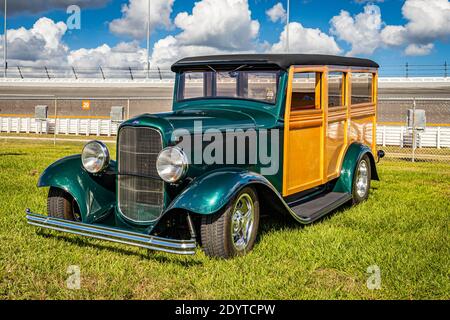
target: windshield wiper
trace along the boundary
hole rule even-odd
[[[210,69],[215,73],[217,73],[217,72],[214,68],[209,65],[206,66]]]

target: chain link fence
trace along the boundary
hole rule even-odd
[[[60,139],[70,136],[87,136],[108,137],[116,135],[120,121],[145,113],[165,112],[171,110],[172,102],[171,88],[159,89],[158,94],[154,93],[150,96],[88,97],[29,96],[0,96],[0,135],[5,136],[39,135],[43,137]],[[450,98],[383,98],[379,99],[378,113],[377,140],[378,148],[384,150],[386,154],[386,158],[404,162],[427,161],[441,161],[450,162]],[[36,114],[36,106],[46,106],[47,114],[42,118],[38,118]],[[111,114],[113,108],[118,108],[121,114],[118,118]]]
[[[378,112],[377,143],[380,149],[384,150],[387,158],[402,161],[441,161],[450,162],[450,99],[444,98],[379,98]]]

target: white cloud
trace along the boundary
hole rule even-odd
[[[175,19],[175,25],[183,31],[175,37],[184,45],[191,45],[208,46],[225,50],[245,50],[249,48],[258,35],[260,26],[259,21],[251,19],[251,13],[247,0],[202,0],[195,3],[192,14],[185,12],[179,13]]]
[[[163,68],[169,67],[171,63],[186,56],[244,52],[254,52],[260,44],[257,42],[260,26],[258,21],[251,19],[251,13],[247,0],[201,0],[195,4],[191,14],[184,12],[178,14],[174,21],[175,25],[182,30],[180,33],[159,40],[154,47],[151,60],[153,65],[157,65]]]
[[[110,31],[116,35],[127,36],[137,39],[141,39],[145,37],[147,33],[148,7],[148,0],[129,0],[129,3],[122,6],[122,17],[112,21],[109,25]],[[158,27],[170,28],[171,24],[170,16],[172,11],[174,0],[151,0],[150,18],[151,29],[153,30]]]
[[[331,33],[335,35],[340,39],[350,44],[352,48],[347,54],[351,56],[362,54],[372,54],[379,46],[381,41],[380,32],[382,28],[382,22],[380,8],[375,5],[366,5],[363,12],[358,14],[354,17],[351,16],[349,12],[342,10],[339,15],[332,18],[330,22],[332,26],[331,29]]]
[[[405,26],[406,39],[411,43],[424,45],[439,40],[445,40],[450,38],[450,2],[447,0],[407,0],[402,8],[403,16],[409,21]]]
[[[49,11],[55,9],[65,9],[71,5],[79,5],[82,9],[87,8],[93,8],[102,7],[112,0],[31,0],[14,0],[12,1],[8,1],[8,14],[31,13],[37,13]]]
[[[296,21],[289,24],[289,44],[290,52],[301,53],[331,54],[339,54],[341,50],[335,41],[333,37],[322,32],[318,29],[306,28]],[[276,53],[286,52],[286,45],[287,37],[286,26],[281,34],[278,43],[273,44],[270,51]]]
[[[370,4],[364,7],[364,12],[353,17],[346,11],[341,11],[340,15],[332,18],[331,22],[332,26],[331,31],[334,34],[340,39],[350,44],[352,48],[348,55],[365,54],[370,54],[380,47],[405,47],[405,55],[426,55],[430,53],[434,47],[434,42],[440,40],[447,41],[450,37],[450,2],[447,0],[406,0],[402,8],[403,17],[408,21],[405,25],[385,25],[382,20],[380,10],[378,6]]]
[[[16,65],[27,66],[41,66],[45,65],[51,67],[57,66],[64,67],[71,65],[84,68],[98,68],[99,66],[116,67],[144,67],[146,59],[146,50],[140,47],[138,41],[128,42],[123,42],[113,47],[104,44],[96,48],[88,49],[84,48],[76,50],[70,51],[67,45],[63,42],[63,37],[67,31],[67,25],[63,22],[57,22],[45,17],[36,21],[32,28],[28,29],[22,27],[18,29],[14,29],[8,30],[8,60],[11,67]],[[3,43],[3,36],[1,36],[0,42]],[[0,50],[3,49],[1,44]]]
[[[151,60],[153,68],[157,66],[163,69],[167,69],[176,61],[184,57],[190,56],[205,55],[210,55],[223,53],[223,51],[219,49],[212,47],[208,46],[192,45],[181,45],[175,36],[169,36],[162,39],[155,43],[152,54]]]
[[[430,54],[431,52],[434,48],[434,44],[430,43],[430,44],[423,45],[419,44],[411,44],[406,47],[405,52],[406,55],[415,56],[422,56]]]
[[[131,42],[123,42],[113,47],[104,44],[96,48],[88,49],[83,48],[78,50],[71,51],[68,57],[68,63],[72,66],[86,68],[98,68],[99,66],[114,67],[120,68],[121,67],[144,67],[146,60],[146,50],[140,47],[137,41]]]
[[[403,44],[407,41],[407,29],[403,26],[398,26],[388,25],[382,30],[380,34],[381,38],[381,41],[388,46],[399,46]]]
[[[65,23],[61,22],[56,23],[52,20],[44,17],[35,22],[32,28],[28,29],[22,27],[18,29],[14,29],[8,30],[8,59],[11,65],[17,64],[36,65],[59,65],[64,63],[69,49],[62,41],[62,38],[67,31],[67,27]],[[1,48],[3,49],[4,36],[2,34],[1,39]]]
[[[268,16],[271,21],[275,23],[279,21],[281,22],[285,22],[287,18],[287,14],[285,9],[284,8],[282,3],[280,2],[279,2],[276,4],[271,8],[266,11],[266,15]]]

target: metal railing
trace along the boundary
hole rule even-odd
[[[121,67],[117,67],[99,66],[95,68],[68,66],[63,67],[59,66],[29,66],[15,65],[7,68],[6,77],[12,79],[72,79],[76,80],[83,79],[97,79],[101,80],[116,79],[126,79],[130,80],[147,79],[169,80],[174,78],[174,74],[167,68],[154,67],[149,70],[144,67],[133,66]],[[446,61],[440,64],[414,64],[406,63],[402,65],[382,65],[380,69],[380,77],[400,77],[404,78],[423,77],[434,77],[449,78],[449,66]],[[0,67],[1,74],[5,74],[4,67]]]
[[[442,64],[411,64],[407,62],[402,65],[382,65],[380,69],[380,76],[399,77],[407,78],[414,77],[438,77],[449,78],[449,66],[446,60]]]
[[[11,79],[44,79],[48,80],[57,79],[70,79],[74,80],[87,79],[97,79],[101,80],[122,79],[132,80],[145,79],[167,80],[175,78],[171,70],[163,69],[158,67],[149,70],[137,67],[127,67],[123,68],[107,67],[100,66],[96,68],[69,67],[47,66],[38,67],[24,66],[7,67],[6,78]],[[0,71],[4,75],[4,66]]]

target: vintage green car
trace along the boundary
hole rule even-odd
[[[140,115],[121,124],[117,140],[117,161],[111,160],[108,148],[102,142],[92,141],[86,144],[81,155],[69,156],[54,163],[43,172],[38,182],[38,187],[49,187],[48,202],[48,216],[27,212],[27,221],[35,226],[172,253],[194,254],[198,243],[208,256],[226,258],[248,253],[256,242],[261,212],[269,215],[286,214],[303,224],[312,223],[347,202],[360,203],[368,198],[371,179],[379,179],[375,164],[384,153],[375,149],[378,65],[371,60],[332,56],[292,54],[267,55],[255,54],[195,57],[182,59],[172,66],[176,77],[172,112]]]

